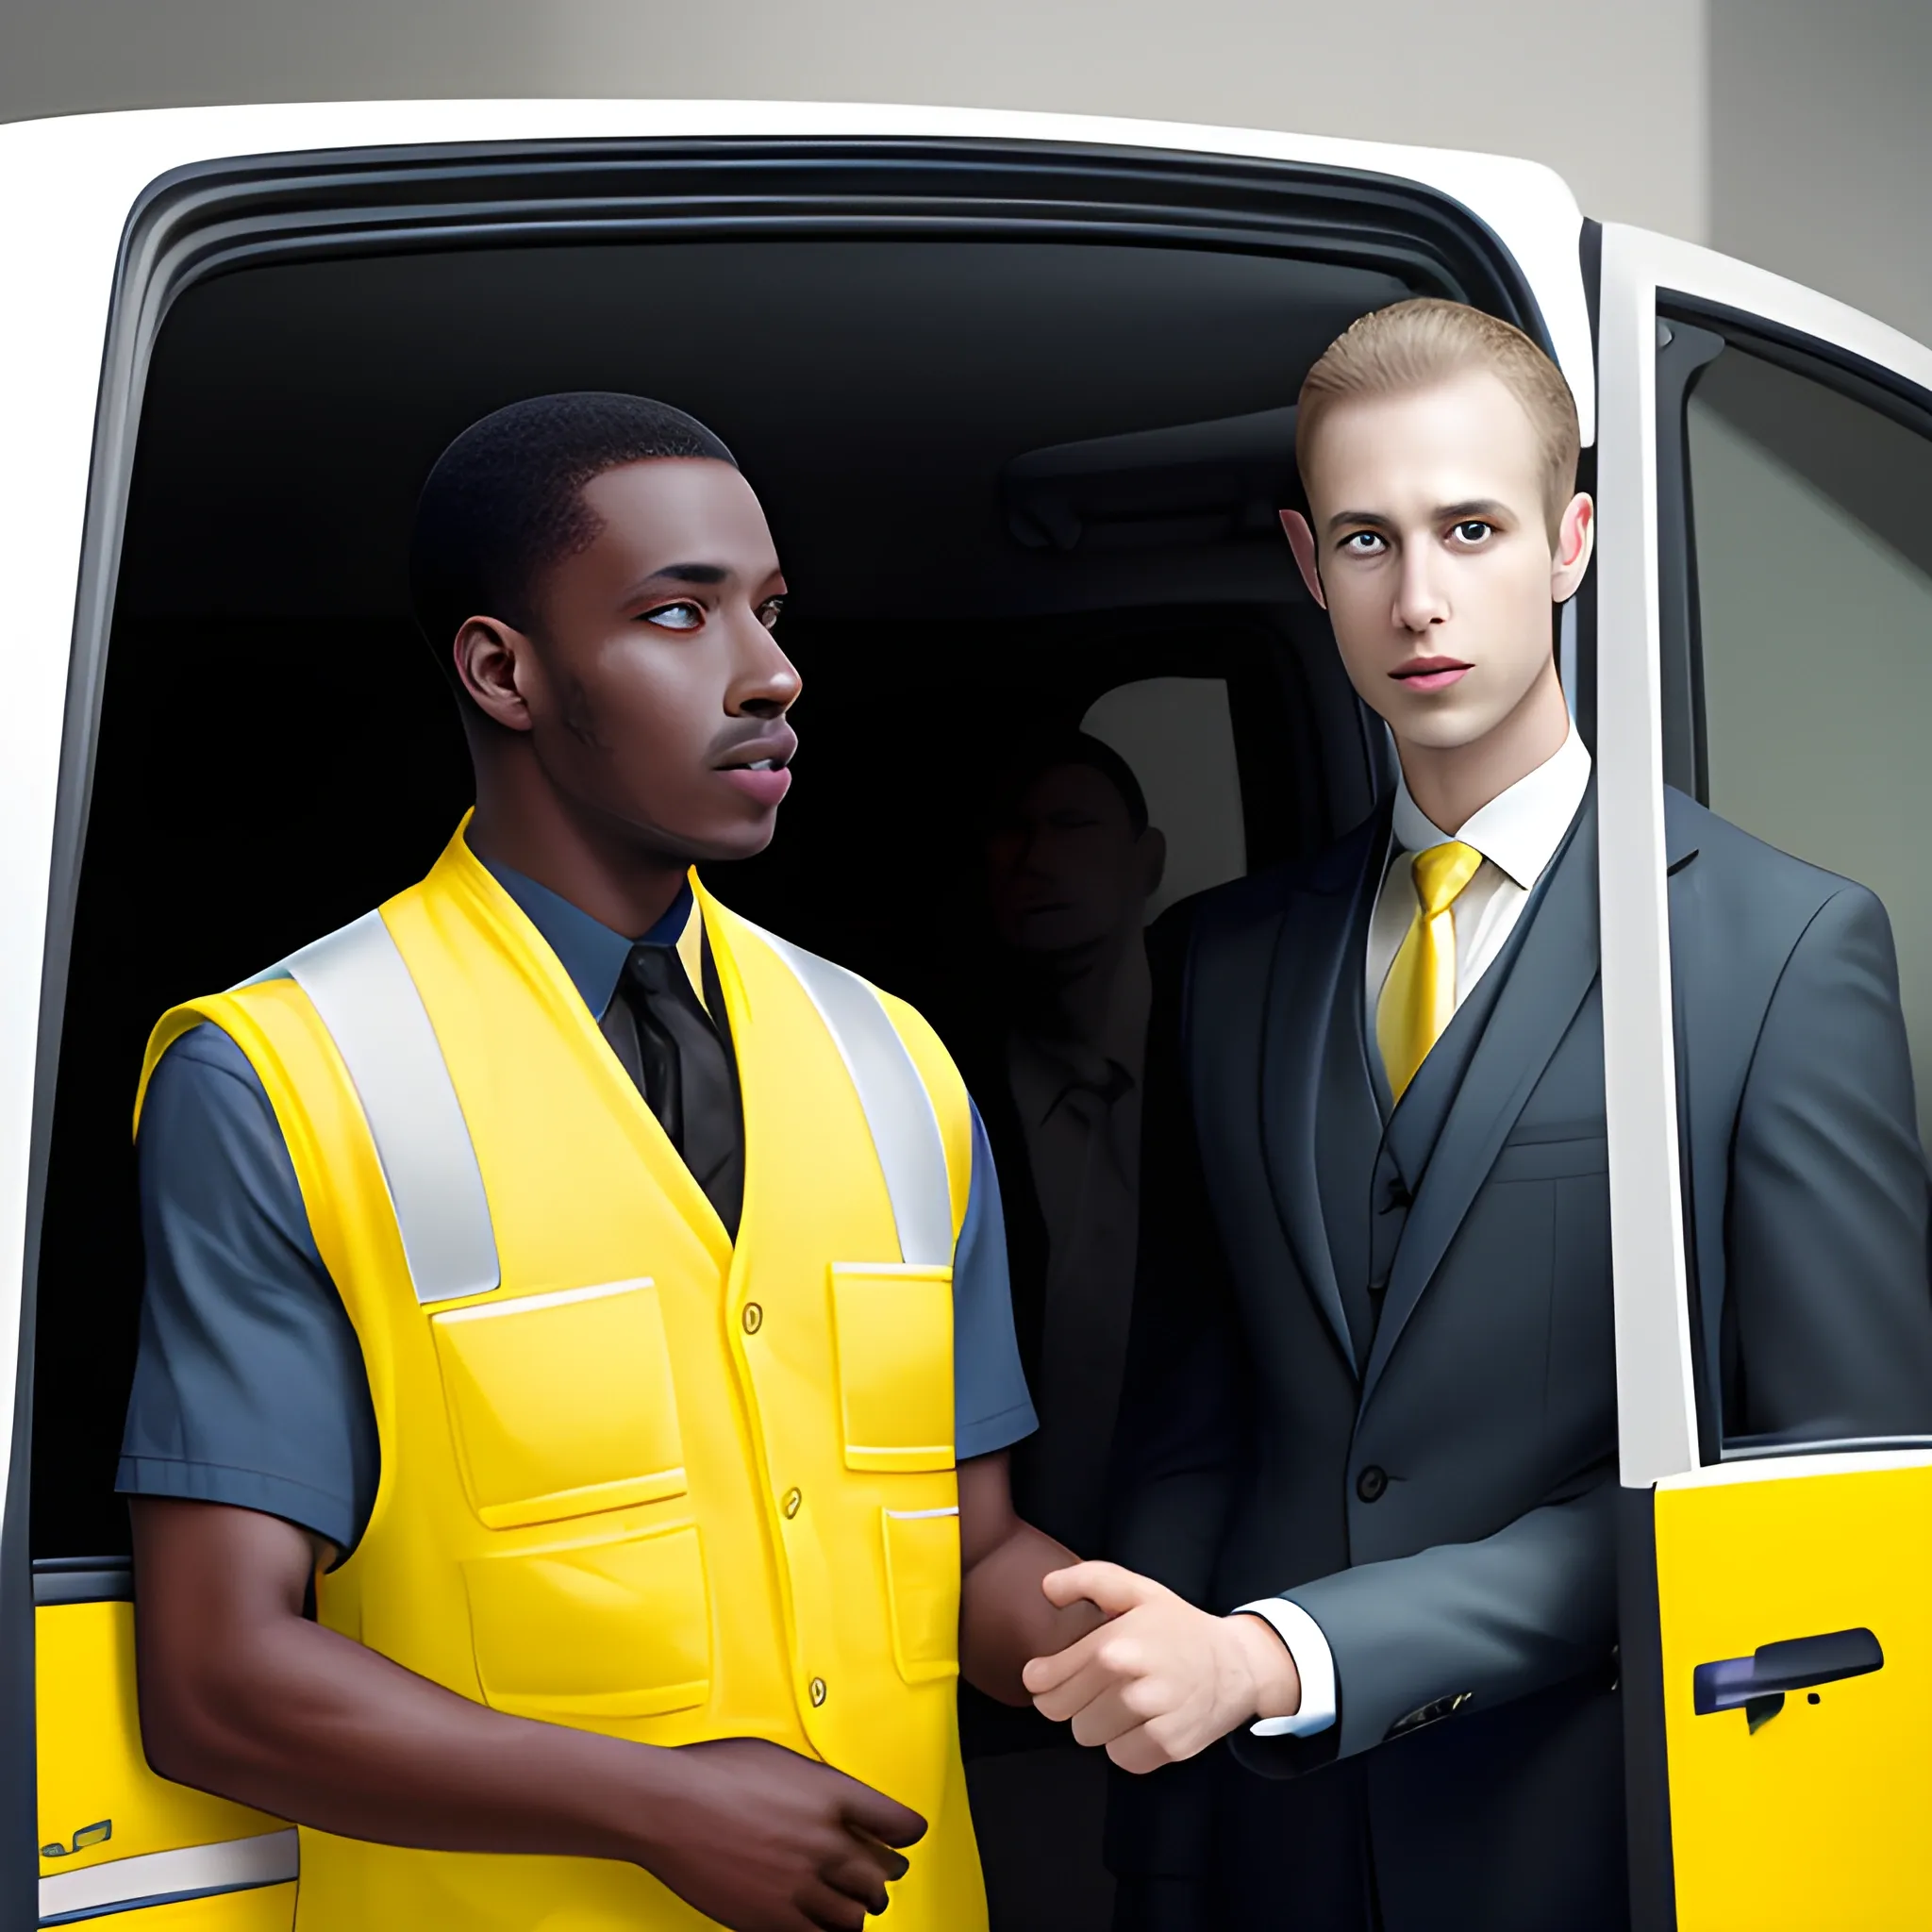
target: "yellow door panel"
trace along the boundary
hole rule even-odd
[[[1932,1889],[1932,1766],[1923,1723],[1932,1707],[1932,1465],[1730,1479],[1693,1478],[1657,1490],[1655,1529],[1673,1853],[1679,1932],[1892,1932],[1924,1920]],[[1836,1643],[1757,1659],[1759,1682],[1796,1681],[1797,1688],[1698,1715],[1698,1667],[1731,1663],[1730,1672],[1706,1672],[1707,1704],[1724,1680],[1747,1678],[1760,1647],[1837,1634]]]
[[[293,1923],[296,1889],[293,1882],[153,1907],[135,1914],[120,1915],[117,1923],[127,1926],[127,1932],[290,1932]]]
[[[284,1829],[282,1821],[158,1777],[144,1761],[140,1740],[134,1670],[133,1606],[124,1601],[43,1605],[35,1611],[40,1866],[43,1879],[119,1859],[205,1843],[246,1839]],[[255,1920],[209,1920],[208,1924],[255,1925]]]

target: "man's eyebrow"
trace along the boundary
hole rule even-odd
[[[1471,499],[1439,507],[1432,513],[1431,522],[1441,523],[1481,518],[1508,521],[1512,514],[1507,506],[1498,499]],[[1379,513],[1368,510],[1344,510],[1330,517],[1324,527],[1329,537],[1347,525],[1389,531],[1394,527],[1392,520]]]
[[[641,582],[648,583],[665,580],[702,586],[714,586],[726,582],[732,573],[723,566],[698,562],[683,562],[670,565],[650,573]]]
[[[1351,509],[1335,513],[1325,523],[1324,533],[1331,536],[1344,525],[1357,525],[1387,530],[1393,527],[1392,520],[1374,511]]]

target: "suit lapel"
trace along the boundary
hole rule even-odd
[[[1394,1261],[1380,1324],[1363,1381],[1362,1401],[1368,1401],[1408,1319],[1491,1170],[1499,1150],[1596,978],[1599,961],[1595,798],[1592,785],[1568,839],[1524,911],[1511,952],[1490,970],[1507,973],[1424,1172]]]
[[[1263,1154],[1275,1206],[1288,1244],[1352,1372],[1359,1374],[1323,1214],[1317,1169],[1317,1120],[1328,1029],[1346,1015],[1337,1001],[1360,976],[1365,921],[1378,875],[1375,862],[1387,849],[1387,808],[1318,861],[1305,887],[1290,897],[1277,936],[1261,1041],[1260,1079]]]

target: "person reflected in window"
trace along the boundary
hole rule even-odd
[[[1015,1283],[1018,1326],[1041,1425],[1015,1457],[1014,1481],[1039,1523],[1074,1548],[1097,1548],[1103,1525],[1105,1475],[1124,1352],[1134,1261],[1141,1085],[1151,990],[1144,936],[1149,901],[1160,883],[1167,849],[1130,766],[1105,741],[1079,732],[1036,747],[1006,774],[987,851],[990,911],[1004,960],[1008,1027],[1002,1045],[1002,1090],[1021,1143],[1001,1163],[1012,1188],[1029,1179],[1045,1240],[1035,1281]]]
[[[1151,988],[1143,932],[1167,854],[1132,769],[1109,745],[1088,734],[1073,731],[1037,736],[1011,753],[994,785],[982,852],[993,958],[973,978],[973,1004],[948,1037],[981,1104],[1006,1201],[1016,1333],[1041,1428],[1014,1450],[1012,1482],[1034,1517],[1075,1549],[1098,1549],[1106,1512],[1108,1464],[1126,1346],[1135,1260],[1142,1074]],[[1112,1883],[1102,1862],[1106,1764],[1036,1712],[1006,1708],[963,1692],[962,1731],[994,1932],[1105,1932],[1112,1918]]]

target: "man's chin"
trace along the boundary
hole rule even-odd
[[[1080,952],[1100,944],[1107,935],[1088,927],[1055,921],[1036,928],[1024,928],[1007,939],[1008,950],[1019,955],[1046,958]]]
[[[1393,714],[1382,713],[1398,743],[1432,751],[1457,751],[1481,741],[1493,732],[1500,719],[1464,708],[1402,707]]]
[[[692,863],[728,863],[753,858],[765,851],[772,842],[776,830],[777,813],[775,808],[753,824],[738,827],[713,828],[701,835],[694,835],[687,841]]]
[[[774,808],[750,822],[732,824],[711,823],[678,824],[659,819],[634,823],[632,829],[638,845],[660,860],[667,859],[683,866],[724,864],[756,857],[771,844],[776,826],[777,812]]]

